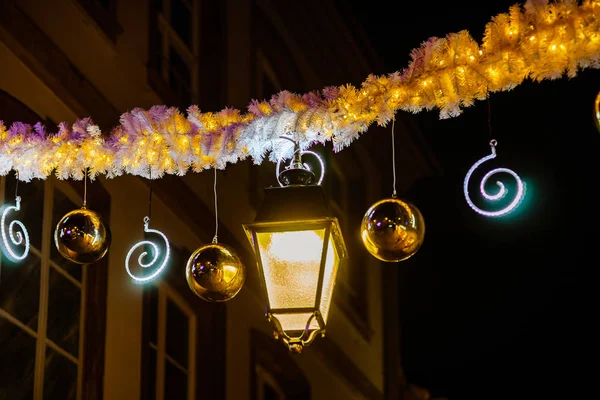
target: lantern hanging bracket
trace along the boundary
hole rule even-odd
[[[277,317],[270,313],[266,315],[267,322],[273,322],[276,328],[273,334],[275,339],[277,340],[281,338],[284,344],[288,346],[289,351],[294,354],[299,354],[303,351],[304,347],[310,345],[319,334],[324,338],[326,333],[324,328],[310,329],[311,324],[314,319],[320,320],[320,315],[319,311],[315,311],[310,317],[307,322],[305,328],[299,336],[290,336],[284,331]]]
[[[301,150],[299,143],[288,136],[280,136],[280,138],[288,140],[294,143],[294,151],[290,162],[283,171],[280,171],[283,157],[280,157],[277,163],[276,172],[277,181],[281,187],[302,185],[303,186],[313,184],[316,180],[316,176],[311,170],[309,164],[303,163],[302,156],[306,154],[312,155],[319,161],[321,172],[318,181],[315,183],[320,186],[324,177],[325,170],[324,163],[320,156],[315,152],[307,150]]]

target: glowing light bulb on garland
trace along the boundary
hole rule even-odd
[[[237,295],[245,283],[246,275],[245,265],[232,247],[218,242],[218,216],[216,182],[217,172],[215,168],[214,185],[215,207],[215,235],[211,244],[204,245],[195,250],[188,260],[186,267],[186,279],[192,292],[202,299],[209,302],[224,302],[230,300]]]
[[[87,185],[87,172],[84,181],[84,199],[82,208],[69,212],[62,217],[55,228],[54,235],[54,240],[56,248],[63,257],[72,262],[79,264],[89,264],[100,260],[105,256],[110,246],[111,240],[111,233],[107,225],[100,214],[88,209],[86,205]]]
[[[389,262],[397,262],[405,260],[412,256],[419,250],[423,243],[425,234],[425,223],[422,215],[418,208],[408,201],[397,198],[396,191],[395,154],[394,131],[395,117],[392,123],[392,157],[393,179],[393,192],[392,197],[381,200],[372,205],[365,214],[361,223],[361,238],[365,247],[371,255],[382,261]]]
[[[24,224],[21,221],[14,219],[6,227],[7,217],[10,213],[20,211],[21,198],[18,194],[18,186],[19,176],[18,178],[18,171],[16,176],[17,182],[15,192],[15,205],[13,206],[7,204],[1,207],[1,217],[0,226],[2,239],[0,247],[8,259],[14,262],[18,262],[24,260],[29,253],[30,243],[28,232]],[[14,231],[17,226],[19,230]]]
[[[514,198],[508,205],[501,209],[494,211],[487,211],[480,208],[474,204],[470,197],[468,188],[470,179],[475,170],[483,163],[496,157],[496,151],[497,141],[494,139],[490,141],[491,154],[479,160],[470,168],[465,177],[463,188],[465,198],[468,204],[473,210],[482,215],[489,217],[500,217],[512,211],[517,207],[524,197],[525,193],[525,185],[517,174],[512,170],[505,168],[495,168],[485,174],[481,181],[479,186],[481,195],[486,199],[492,201],[496,201],[502,199],[507,193],[505,185],[499,181],[495,181],[500,190],[495,194],[490,194],[486,191],[485,186],[489,178],[493,175],[499,173],[505,173],[509,174],[516,180],[517,186]]]
[[[148,216],[144,217],[144,232],[158,236],[163,242],[164,253],[161,259],[161,254],[159,246],[154,242],[150,240],[144,240],[137,243],[130,249],[126,257],[125,264],[126,271],[135,282],[142,283],[147,282],[157,277],[164,269],[168,263],[170,254],[170,246],[167,237],[160,231],[149,228],[150,219],[152,208],[152,177],[150,172],[149,206]],[[149,270],[153,272],[142,275],[135,274],[130,265],[130,260],[133,255],[138,249],[145,249],[139,255],[137,259],[138,266],[143,270]],[[148,261],[144,261],[148,255],[147,246],[151,247],[152,258]]]

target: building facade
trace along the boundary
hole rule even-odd
[[[254,259],[240,224],[252,221],[262,197],[262,188],[276,184],[274,164],[266,162],[258,166],[249,161],[237,163],[218,173],[219,240],[238,249],[248,269],[247,283],[238,295],[227,303],[209,304],[192,295],[183,275],[189,253],[211,240],[214,232],[213,173],[168,176],[152,182],[152,225],[169,236],[173,249],[171,260],[162,278],[146,285],[134,284],[123,268],[128,249],[143,237],[142,221],[148,212],[149,181],[132,175],[88,182],[87,204],[107,218],[113,238],[108,255],[97,264],[80,267],[61,258],[51,241],[52,231],[63,214],[82,205],[83,183],[52,179],[19,184],[23,220],[31,234],[31,253],[21,265],[2,258],[0,270],[0,399],[309,399],[397,399],[403,396],[393,267],[380,264],[363,249],[358,234],[361,217],[371,203],[391,192],[380,169],[391,165],[379,154],[390,147],[374,136],[388,132],[378,127],[344,151],[334,154],[329,146],[320,149],[328,166],[324,187],[342,227],[351,260],[340,269],[325,339],[319,338],[299,356],[292,356],[282,344],[272,338],[273,327],[265,320]],[[365,52],[358,27],[342,17],[333,1],[283,2],[268,0],[203,1],[199,0],[56,0],[51,2],[31,0],[1,0],[0,5],[0,121],[44,122],[51,131],[62,121],[69,123],[88,115],[107,132],[116,125],[122,112],[163,103],[183,110],[196,103],[202,111],[216,111],[228,106],[244,109],[252,98],[264,99],[283,89],[298,93],[348,83],[359,84],[379,64],[375,56]],[[415,140],[409,118],[397,120],[398,189],[401,194],[416,180],[434,172],[425,149]],[[7,201],[16,190],[16,178],[11,174],[1,179],[0,196]]]

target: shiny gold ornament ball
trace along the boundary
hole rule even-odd
[[[99,214],[86,208],[81,208],[70,212],[63,216],[58,223],[54,232],[54,239],[56,247],[61,255],[70,261],[80,264],[89,264],[97,261],[104,257],[108,250],[111,242],[111,234],[109,229]]]
[[[212,243],[200,247],[191,255],[187,263],[186,270],[186,278],[191,291],[204,300],[211,302],[222,302],[227,301],[235,297],[242,287],[245,281],[246,275],[245,266],[234,250],[230,247],[226,245],[218,243]]]
[[[393,197],[379,201],[370,207],[363,218],[361,225],[361,238],[366,248],[374,257],[386,262],[399,262],[407,259],[416,253],[424,241],[425,225],[423,217],[418,209],[411,203]]]

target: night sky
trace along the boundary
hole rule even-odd
[[[409,382],[428,388],[434,396],[445,396],[452,400],[591,398],[596,391],[597,349],[598,331],[593,328],[598,317],[596,280],[591,275],[598,267],[600,215],[598,211],[598,180],[600,176],[600,135],[593,122],[593,102],[600,88],[600,70],[585,70],[575,78],[534,83],[529,81],[511,91],[493,94],[490,100],[493,137],[498,140],[498,158],[489,165],[511,168],[521,176],[527,187],[526,200],[507,217],[489,219],[476,214],[466,204],[462,190],[464,176],[473,163],[489,153],[488,104],[482,100],[455,119],[439,120],[437,111],[423,112],[414,117],[443,169],[443,175],[417,182],[405,196],[416,204],[425,216],[427,227],[425,243],[417,255],[396,267],[401,271],[400,287],[403,365]],[[384,60],[386,70],[372,72],[378,74],[400,70],[408,64],[410,50],[428,38],[467,29],[478,42],[491,16],[508,10],[512,2],[444,2],[443,8],[426,1],[399,2],[369,1],[355,2],[350,10],[361,22],[377,54]]]

